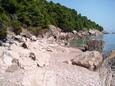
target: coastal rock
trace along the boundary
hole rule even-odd
[[[26,49],[28,49],[28,47],[26,43],[22,43],[22,45],[21,46]]]
[[[12,65],[12,61],[13,57],[9,51],[4,51],[1,56],[0,56],[3,62],[8,66],[8,65]]]
[[[102,86],[114,86],[115,84],[114,82],[114,85],[112,81],[114,81],[115,79],[111,78],[113,77],[113,71],[111,70],[110,63],[109,65],[110,60],[108,58],[104,60],[101,67],[100,67],[98,71],[99,71],[100,78],[101,80]]]
[[[103,33],[99,31],[94,29],[90,29],[89,32],[89,34],[96,36],[102,35]]]
[[[95,51],[90,51],[92,52],[86,51],[88,52],[85,52],[82,54],[76,57],[71,60],[72,64],[75,65],[81,66],[91,70],[95,70],[102,64],[103,58],[101,54],[99,52]]]
[[[58,28],[52,25],[49,25],[49,32],[51,36],[55,36],[53,37],[58,39],[59,35],[60,35],[61,29]]]
[[[17,70],[18,70],[18,65],[17,64],[13,64],[9,66],[6,70],[6,72],[13,72]]]
[[[96,33],[94,30],[90,29],[89,32],[91,35],[95,35]]]
[[[14,39],[15,40],[19,42],[25,42],[24,38],[19,35],[13,37]]]
[[[31,40],[23,42],[20,43],[20,41],[14,40],[12,41],[17,42],[13,44],[9,44],[11,49],[10,51],[7,47],[1,46],[0,47],[0,86],[102,86],[100,77],[99,72],[95,71],[90,71],[89,69],[93,70],[97,69],[100,65],[102,61],[101,53],[100,55],[99,52],[95,51],[90,51],[82,52],[80,49],[63,46],[59,45],[54,38],[49,39],[45,38],[37,38],[37,40],[35,41],[31,41]],[[27,49],[23,48],[23,47],[19,45],[23,43],[25,43]],[[22,38],[25,40],[28,38],[24,37]],[[49,41],[52,40],[52,42]],[[75,66],[74,64],[75,62]]]
[[[35,55],[32,51],[29,56],[31,59],[35,61],[36,60],[36,56]]]
[[[78,31],[74,30],[71,32],[76,35],[78,33],[76,32]]]
[[[113,50],[109,53],[108,58],[110,59],[115,58],[115,50]]]
[[[61,32],[59,36],[59,39],[62,40],[67,40],[69,38],[67,34],[68,33],[65,33]]]
[[[3,43],[0,39],[0,45],[1,47]]]
[[[84,68],[67,65],[60,65],[50,68],[41,68],[29,71],[26,73],[25,73],[22,84],[24,85],[22,86],[102,86],[101,83],[101,79],[100,81],[98,73],[90,71]]]
[[[89,40],[87,43],[87,47],[88,45],[87,50],[91,51],[95,50],[101,52],[102,52],[103,47],[103,43],[102,40]]]
[[[35,36],[31,36],[30,40],[31,39],[33,41],[37,41],[37,38]]]
[[[108,63],[111,69],[112,77],[111,82],[111,86],[114,86],[115,84],[115,80],[114,82],[115,78],[115,57],[114,57],[110,59],[109,59]]]

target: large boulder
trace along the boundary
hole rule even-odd
[[[110,66],[112,78],[111,79],[111,86],[115,86],[115,57],[112,58],[108,60],[108,65]]]
[[[89,34],[97,36],[104,34],[103,33],[99,31],[94,29],[90,29],[89,32]]]
[[[14,40],[18,41],[19,42],[25,42],[26,41],[22,36],[18,35],[17,36],[13,36]]]
[[[3,51],[0,57],[1,57],[1,58],[5,65],[6,63],[7,66],[12,65],[13,56],[12,55],[9,51]]]
[[[61,29],[56,27],[52,25],[49,25],[49,31],[50,35],[56,37],[54,38],[58,38],[61,32]]]
[[[101,79],[100,81],[98,73],[91,71],[88,70],[84,68],[72,66],[73,65],[60,65],[56,66],[52,68],[41,68],[30,71],[29,70],[26,74],[25,72],[25,75],[23,79],[23,83],[22,81],[23,86],[104,86],[101,83]]]
[[[91,28],[89,31],[89,34],[94,35],[97,33],[93,30]]]
[[[103,85],[101,86],[115,86],[115,82],[113,81],[115,81],[115,77],[112,75],[115,74],[115,71],[114,73],[111,69],[111,64],[110,66],[111,60],[107,58],[103,61],[103,64],[102,65],[99,69],[99,73],[101,81],[101,82]]]
[[[85,52],[77,56],[71,60],[72,64],[75,65],[84,67],[91,70],[95,70],[101,65],[103,61],[103,57],[102,56],[99,52],[95,51],[88,51],[86,52]]]
[[[108,61],[108,65],[110,68],[112,73],[111,86],[114,86],[115,84],[115,51],[113,49],[109,54],[108,59],[107,57]]]
[[[110,51],[110,52],[108,56],[109,59],[115,58],[115,50],[114,50]]]
[[[89,40],[87,43],[87,47],[88,45],[87,50],[91,51],[95,50],[101,52],[102,52],[103,46],[103,41],[101,40]]]

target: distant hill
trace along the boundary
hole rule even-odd
[[[6,34],[6,28],[8,27],[12,27],[14,32],[17,34],[18,34],[22,31],[21,27],[28,28],[28,30],[29,30],[34,33],[34,34],[39,32],[41,30],[45,28],[46,29],[49,24],[51,24],[61,28],[64,32],[68,32],[73,30],[77,30],[77,31],[81,30],[96,29],[100,31],[104,30],[102,29],[104,28],[89,19],[85,16],[81,16],[81,14],[78,14],[76,10],[68,8],[58,3],[56,4],[51,1],[52,2],[49,2],[45,0],[0,0],[0,39],[1,39],[5,38]]]

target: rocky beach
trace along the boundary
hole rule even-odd
[[[89,1],[85,0],[71,0],[67,1],[61,0],[0,0],[0,86],[115,86],[115,33],[114,16],[115,0],[93,0]]]
[[[89,50],[85,51],[85,52],[78,48],[73,48],[66,45],[67,41],[68,40],[72,39],[74,37],[79,37],[74,35],[77,35],[81,33],[79,33],[74,31],[74,33],[64,33],[60,31],[60,29],[54,26],[50,26],[49,29],[50,33],[43,34],[42,37],[36,37],[26,32],[22,32],[20,35],[16,35],[12,32],[8,32],[7,39],[5,42],[1,42],[0,51],[0,86],[113,86],[115,85],[114,80],[114,70],[112,70],[114,65],[114,58],[111,58],[103,59],[102,55],[103,54],[98,51],[94,50],[94,49],[89,51]],[[95,33],[97,34],[94,30],[93,36]],[[81,34],[81,37],[83,37],[83,34]]]

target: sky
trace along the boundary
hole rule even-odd
[[[49,0],[47,1],[52,1],[56,3],[59,3],[70,8],[74,9],[79,13],[81,13],[81,15],[86,16],[93,21],[94,21],[98,24],[102,26],[103,26],[105,31],[113,32],[114,31],[115,33],[115,0]]]

